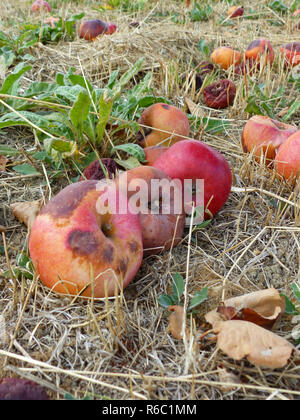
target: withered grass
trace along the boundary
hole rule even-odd
[[[291,298],[291,283],[300,280],[300,183],[293,186],[279,180],[272,171],[242,152],[240,141],[242,129],[249,115],[245,113],[245,78],[235,78],[237,95],[233,106],[219,112],[205,107],[201,93],[195,93],[195,87],[191,81],[198,63],[205,58],[197,46],[200,39],[206,39],[213,48],[226,43],[242,51],[255,38],[264,37],[270,40],[275,49],[278,66],[265,69],[252,78],[257,83],[264,83],[270,96],[287,83],[290,72],[284,70],[278,54],[280,44],[299,40],[299,34],[293,30],[294,22],[289,15],[279,15],[260,1],[244,1],[246,10],[251,7],[260,16],[254,20],[238,19],[235,27],[220,26],[218,22],[228,5],[225,1],[213,2],[214,13],[208,22],[190,22],[184,2],[167,0],[149,1],[144,9],[130,14],[116,10],[106,11],[103,19],[117,22],[118,32],[92,43],[80,41],[41,45],[30,50],[36,58],[33,68],[22,80],[24,89],[32,80],[53,82],[57,71],[66,73],[71,66],[100,88],[105,85],[112,71],[119,68],[121,74],[134,64],[139,57],[145,57],[144,69],[134,80],[139,80],[148,71],[152,72],[152,89],[155,94],[164,96],[186,111],[185,96],[197,103],[201,114],[230,121],[230,127],[221,134],[210,134],[202,130],[191,134],[221,151],[231,165],[234,175],[233,188],[227,203],[210,225],[203,229],[187,228],[181,244],[165,254],[145,259],[135,279],[118,298],[105,300],[60,297],[43,287],[36,276],[33,281],[23,278],[19,281],[14,273],[17,255],[27,250],[28,233],[25,227],[17,222],[10,211],[10,204],[16,201],[46,200],[70,182],[69,176],[49,180],[45,166],[36,176],[21,176],[12,172],[0,173],[0,224],[7,229],[1,231],[4,252],[0,257],[0,377],[15,375],[35,380],[47,389],[52,399],[63,399],[66,392],[81,400],[87,394],[90,398],[119,400],[140,399],[177,400],[300,399],[299,359],[293,361],[284,368],[275,370],[259,369],[244,361],[236,362],[216,350],[214,341],[199,338],[207,327],[203,326],[204,314],[226,298],[273,286]],[[159,306],[157,297],[172,290],[172,275],[178,271],[186,280],[185,301],[204,287],[209,287],[209,297],[194,316],[186,319],[190,332],[182,341],[175,340],[168,332],[168,311]],[[0,143],[11,145],[25,151],[18,160],[11,158],[8,167],[28,162],[26,152],[39,146],[29,130],[14,128],[0,133]],[[1,30],[16,31],[24,16],[29,18],[29,0],[10,2],[3,0]],[[87,17],[102,17],[95,9],[101,2],[66,3],[64,13],[85,11]],[[294,326],[290,316],[283,316],[275,332],[293,342],[291,332]],[[218,370],[222,366],[242,379],[242,383],[230,386],[219,379]],[[186,17],[186,24],[176,25],[170,18],[174,12]],[[299,94],[298,89],[285,89],[287,104]],[[288,122],[299,127],[300,115],[299,111]],[[108,131],[102,151],[109,149],[110,135]],[[274,110],[279,119],[286,111],[275,106]],[[140,28],[128,28],[131,21],[140,21]],[[277,19],[284,25],[273,26],[269,19]],[[219,70],[219,77],[233,76]],[[12,274],[7,278],[2,275],[7,269]],[[10,26],[13,15],[16,25]]]

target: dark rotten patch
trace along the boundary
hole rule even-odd
[[[67,240],[69,248],[76,254],[81,256],[88,255],[96,251],[98,247],[98,241],[93,232],[78,230],[73,230],[69,235]]]
[[[112,245],[107,245],[105,249],[104,247],[103,254],[103,258],[104,258],[106,262],[111,263],[113,261],[114,257],[114,249]]]
[[[163,104],[162,107],[163,108],[167,110],[171,109],[170,108],[170,106],[166,104]]]
[[[69,217],[79,204],[88,192],[96,188],[97,181],[93,180],[84,181],[72,184],[66,187],[50,200],[48,204],[41,209],[40,214],[47,214],[55,218],[62,218]]]

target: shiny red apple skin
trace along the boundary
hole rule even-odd
[[[223,155],[219,151],[200,141],[192,139],[189,139],[178,142],[172,146],[154,162],[153,166],[163,170],[169,176],[174,179],[179,179],[182,183],[186,179],[198,180],[204,179],[204,219],[209,219],[219,212],[229,197],[232,183],[232,175],[230,167]]]
[[[90,180],[71,184],[63,189],[44,206],[35,220],[29,239],[29,250],[32,261],[43,284],[59,294],[76,295],[99,298],[114,295],[127,286],[139,269],[143,257],[142,232],[139,217],[126,209],[126,214],[100,214],[99,199],[102,193],[98,189],[98,181]],[[108,196],[114,193],[109,191]],[[119,201],[117,196],[117,207]]]
[[[276,156],[275,161],[275,168],[279,174],[283,176],[286,180],[290,180],[292,181],[296,178],[300,176],[300,130],[298,130],[286,140],[286,142],[281,145]]]

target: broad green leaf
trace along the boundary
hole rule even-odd
[[[296,308],[295,306],[287,296],[283,294],[279,294],[285,299],[285,313],[288,315],[299,315],[299,313]]]
[[[173,290],[174,294],[177,298],[179,303],[181,297],[184,291],[184,280],[182,276],[177,272],[173,274]]]
[[[138,73],[142,68],[142,66],[144,62],[144,58],[142,56],[134,65],[123,74],[119,80],[112,89],[114,98],[120,94],[122,88],[130,81],[132,77]]]
[[[166,308],[167,308],[171,305],[173,305],[177,303],[178,302],[174,301],[174,297],[173,297],[169,295],[160,295],[158,298],[158,303],[162,306]]]
[[[78,97],[72,108],[69,113],[69,116],[75,128],[81,133],[82,131],[83,126],[83,122],[87,119],[89,112],[91,101],[90,97],[87,91],[85,90],[81,90],[83,91],[79,92]]]
[[[109,100],[107,103],[105,99],[104,98],[104,93],[100,98],[98,106],[99,118],[96,129],[97,131],[97,139],[98,145],[101,141],[104,133],[105,128],[110,116],[113,103],[113,100]]]
[[[128,170],[132,169],[136,167],[141,166],[141,164],[139,161],[135,156],[132,156],[126,160],[122,160],[115,158],[114,159],[117,163],[125,169]]]
[[[28,88],[24,93],[23,96],[25,97],[29,97],[38,96],[44,94],[51,94],[51,95],[56,91],[57,87],[58,87],[56,83],[38,82],[32,82]]]
[[[208,289],[206,286],[205,288],[195,294],[191,300],[188,309],[189,311],[193,309],[197,306],[204,302],[207,298],[208,294]]]
[[[20,64],[16,66],[12,73],[6,78],[0,90],[0,93],[5,94],[16,94],[19,86],[19,81],[23,74],[28,71],[31,70],[32,66],[28,65],[23,64],[25,63],[20,63]]]
[[[27,164],[22,164],[24,165],[17,165],[13,167],[13,169],[14,171],[24,175],[33,175],[41,173],[39,172],[32,166]]]
[[[80,75],[71,74],[68,78],[74,86],[75,85],[79,85],[85,89],[89,88],[88,89],[91,94],[93,91],[93,87],[89,81],[82,76]]]
[[[4,155],[13,156],[20,153],[18,150],[13,148],[9,146],[3,145],[0,144],[0,155]]]
[[[112,151],[117,150],[121,150],[129,154],[130,155],[134,156],[141,162],[146,162],[145,155],[144,151],[142,147],[136,144],[132,143],[127,143],[129,144],[124,144],[115,146]]]
[[[51,142],[51,146],[56,150],[63,153],[71,153],[74,147],[74,142],[70,141],[67,141],[59,139],[55,139]]]

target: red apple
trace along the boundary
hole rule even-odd
[[[120,166],[116,163],[114,159],[108,158],[103,158],[99,160],[97,159],[92,162],[84,169],[83,174],[78,181],[89,180],[99,180],[107,178],[113,179],[117,174],[119,168],[120,170]]]
[[[163,103],[156,103],[145,109],[138,121],[141,126],[140,131],[137,138],[139,143],[142,147],[155,146],[169,146],[189,135],[190,128],[189,121],[185,113],[175,106]]]
[[[127,286],[134,277],[141,264],[143,253],[141,224],[138,215],[132,213],[128,208],[128,204],[122,195],[116,194],[110,183],[104,183],[106,190],[99,190],[99,181],[90,180],[71,184],[61,191],[44,206],[35,220],[30,234],[29,245],[30,256],[38,274],[44,285],[61,294],[73,295],[100,298],[113,295]],[[120,214],[119,207],[121,198],[125,204],[124,214]],[[103,211],[106,201],[108,212]],[[117,209],[112,209],[115,201]]]
[[[285,141],[280,147],[276,156],[275,161],[275,168],[279,174],[283,176],[286,180],[292,180],[300,176],[300,130],[298,130]]]
[[[153,166],[153,164],[157,159],[160,156],[167,150],[168,150],[168,147],[152,146],[144,148],[145,158],[147,162],[146,163],[147,166]]]
[[[36,400],[34,401],[43,400],[49,400],[48,394],[42,386],[35,382],[31,380],[21,378],[7,377],[2,377],[0,380],[0,400],[4,401],[13,400]]]
[[[280,48],[281,53],[284,58],[285,62],[286,65],[297,66],[300,62],[300,42],[294,42],[283,45],[281,45]]]
[[[244,8],[243,6],[239,6],[235,5],[235,6],[230,7],[227,12],[227,16],[230,18],[233,18],[242,16],[244,13]]]
[[[185,222],[185,216],[182,195],[181,183],[175,182],[162,171],[154,167],[148,166],[139,166],[135,168],[122,173],[119,176],[115,181],[119,190],[128,197],[131,211],[135,207],[135,212],[139,214],[142,227],[142,233],[144,252],[144,256],[156,254],[169,249],[178,244],[181,240],[183,235]]]
[[[38,13],[42,11],[49,12],[51,12],[51,7],[47,1],[43,0],[36,0],[32,5],[32,12],[34,12]]]
[[[264,66],[268,63],[272,64],[274,61],[274,57],[275,57],[273,48],[270,42],[266,39],[262,38],[263,39],[257,39],[251,42],[248,46],[245,52],[245,58],[247,59],[251,59],[256,60],[258,66],[262,65],[263,66]]]
[[[201,141],[190,139],[179,141],[172,146],[154,162],[154,166],[162,170],[173,179],[179,179],[182,183],[186,180],[204,180],[204,218],[207,219],[212,217],[220,210],[227,200],[231,189],[232,179],[231,171],[228,163],[221,153]]]
[[[97,19],[93,19],[91,20],[87,20],[81,23],[79,29],[79,37],[89,41],[95,40],[98,36],[106,34],[111,34],[115,32],[117,27],[114,23],[107,23],[102,21],[102,20]]]
[[[268,116],[255,115],[248,120],[244,127],[241,140],[243,149],[246,152],[253,152],[254,156],[259,160],[262,154],[266,160],[272,162],[276,155],[278,149],[291,135],[297,131],[296,127],[292,125],[283,123],[273,119]]]

